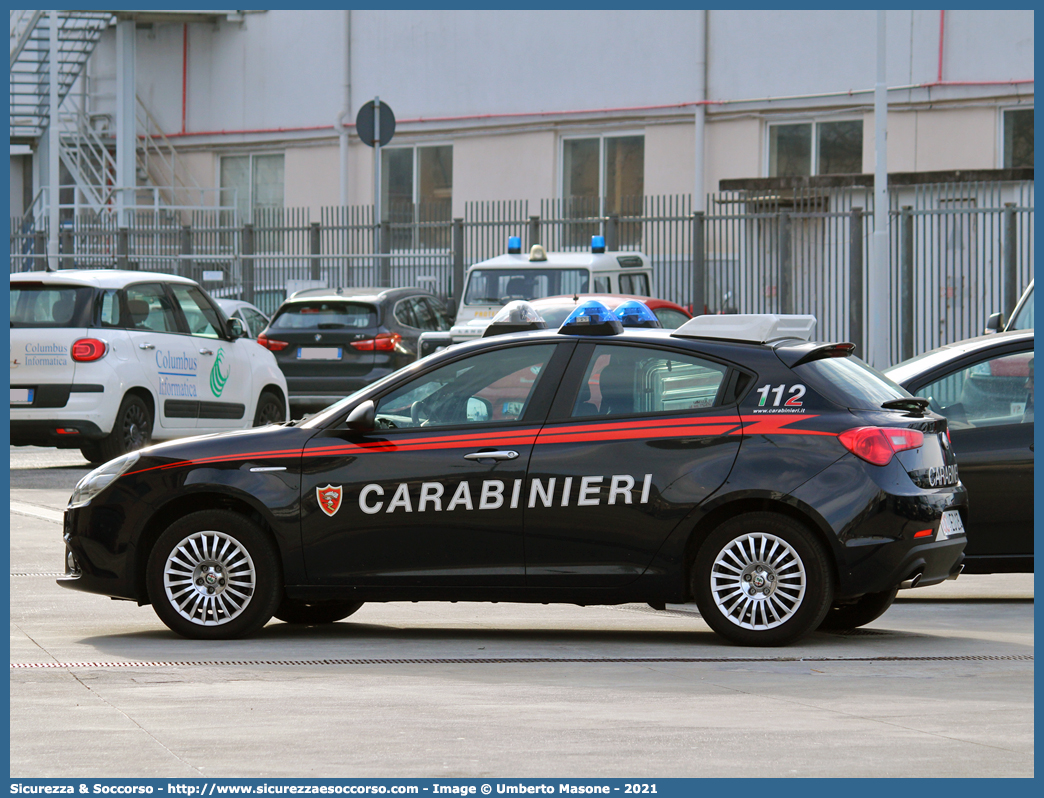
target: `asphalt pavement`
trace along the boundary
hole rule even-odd
[[[371,603],[342,623],[302,628],[272,620],[254,639],[217,642],[187,641],[168,631],[149,608],[61,589],[53,581],[62,570],[61,513],[74,482],[89,468],[76,451],[11,449],[11,777],[629,777],[648,779],[684,776],[1033,776],[1033,575],[965,576],[943,585],[906,591],[886,614],[864,629],[846,635],[818,633],[786,649],[736,648],[711,633],[693,605],[589,607],[451,603]]]

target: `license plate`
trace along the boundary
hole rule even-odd
[[[936,539],[940,541],[953,537],[965,534],[962,520],[958,511],[950,510],[943,513]]]
[[[340,360],[342,356],[342,349],[338,347],[299,347],[297,351],[297,359],[306,360]]]
[[[10,388],[10,404],[14,405],[19,404],[31,404],[33,401],[34,393],[34,389],[28,388]]]

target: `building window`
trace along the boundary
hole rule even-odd
[[[769,149],[768,164],[769,176],[775,177],[832,174],[857,174],[862,172],[863,138],[863,124],[861,120],[776,124],[769,126]]]
[[[432,146],[384,148],[382,154],[381,192],[382,196],[382,221],[391,222],[392,249],[449,248],[451,239],[453,150],[451,145]],[[434,227],[418,226],[428,223],[447,223]]]
[[[1003,111],[1003,168],[1034,168],[1033,108]]]
[[[235,205],[240,221],[257,223],[255,211],[281,210],[284,205],[284,154],[251,154],[236,156],[226,156],[221,158],[221,185],[222,191],[221,204],[225,206]]]
[[[604,216],[613,212],[622,216],[636,216],[641,214],[644,190],[644,135],[626,135],[568,139],[563,140],[563,216],[568,219],[581,219]],[[569,225],[566,231],[565,242],[567,246],[588,246],[591,236],[599,233],[602,229],[597,221]],[[634,245],[638,241],[640,226],[636,223],[622,223],[618,232],[619,247]]]

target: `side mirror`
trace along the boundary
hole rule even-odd
[[[228,319],[226,330],[229,337],[233,339],[241,338],[248,336],[241,320],[237,318]]]
[[[492,404],[487,400],[474,396],[469,398],[466,406],[467,420],[470,422],[485,422],[491,420],[492,416]]]
[[[372,431],[375,427],[375,406],[373,400],[366,400],[355,407],[349,414],[345,423],[348,429],[361,432],[365,432]]]
[[[985,333],[993,333],[1001,331],[1003,327],[1003,314],[999,312],[995,312],[988,317],[985,328]]]

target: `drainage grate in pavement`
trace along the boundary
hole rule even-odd
[[[58,578],[66,575],[65,573],[57,572],[50,573],[28,572],[16,572],[10,574],[10,577],[39,577]]]
[[[304,660],[236,660],[190,661],[53,662],[43,663],[11,663],[11,669],[68,669],[188,667],[307,666],[441,664],[633,664],[672,663],[746,663],[779,662],[962,662],[997,661],[1029,662],[1034,660],[1034,655],[955,655],[951,656],[887,656],[865,657],[715,657],[693,658],[680,657],[580,658],[394,658],[364,658]]]

